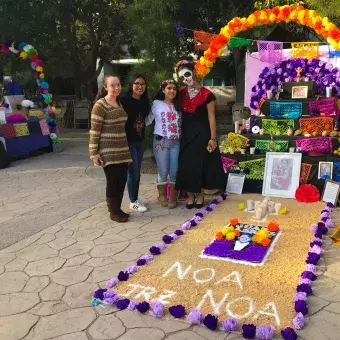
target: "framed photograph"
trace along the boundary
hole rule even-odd
[[[290,198],[295,198],[295,192],[299,185],[301,163],[302,153],[286,153],[266,152],[266,158],[262,194],[262,195],[267,196]]]
[[[308,86],[293,86],[292,89],[292,99],[303,99],[308,98]]]
[[[339,182],[335,182],[330,180],[327,180],[326,179],[321,201],[329,203],[327,202],[329,202],[333,204],[335,206],[337,205],[339,196],[340,188],[340,184]]]
[[[333,162],[319,162],[318,173],[318,179],[332,180],[333,170]]]
[[[228,178],[227,186],[226,191],[230,193],[237,194],[242,194],[244,184],[245,176],[243,175],[233,173],[229,173]]]

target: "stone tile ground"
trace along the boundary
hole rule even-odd
[[[149,204],[150,211],[143,215],[132,213],[130,222],[122,225],[111,222],[103,198],[104,187],[100,170],[90,166],[85,151],[86,136],[69,139],[69,149],[62,155],[51,154],[38,157],[33,164],[31,159],[21,161],[5,171],[0,171],[0,186],[7,199],[2,198],[0,231],[7,227],[26,229],[27,237],[17,233],[11,238],[4,233],[3,244],[12,244],[0,250],[0,340],[114,340],[162,340],[240,340],[241,335],[207,331],[204,327],[191,326],[185,322],[169,320],[160,320],[128,311],[119,311],[112,307],[104,306],[91,307],[90,302],[93,291],[145,253],[152,244],[159,241],[162,235],[171,231],[192,216],[193,212],[188,212],[183,205],[172,211],[159,207],[156,203],[156,194],[153,175],[143,175],[141,193],[144,201]],[[322,260],[318,268],[320,277],[313,285],[314,294],[309,303],[308,325],[300,334],[303,340],[339,340],[340,328],[340,250],[327,240]],[[56,210],[51,220],[40,219],[38,231],[28,223],[51,209]],[[83,195],[98,192],[96,204]],[[340,224],[340,215],[337,209],[332,216]],[[77,206],[76,199],[86,201]],[[62,219],[66,213],[71,216]],[[74,146],[79,138],[79,145]]]

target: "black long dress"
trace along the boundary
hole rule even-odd
[[[208,115],[207,104],[216,99],[213,93],[206,88],[202,87],[197,95],[191,99],[188,94],[188,87],[181,90],[182,101],[181,105],[182,111],[182,131],[181,144],[179,156],[179,163],[176,182],[176,189],[193,193],[200,193],[201,189],[214,190],[225,190],[226,186],[226,177],[223,168],[220,152],[218,146],[212,154],[207,151],[208,143],[211,137]]]

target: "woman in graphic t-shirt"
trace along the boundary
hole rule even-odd
[[[140,201],[138,196],[140,181],[140,175],[144,149],[145,125],[145,118],[149,113],[150,107],[148,97],[147,84],[144,76],[138,74],[131,77],[129,84],[129,88],[126,94],[121,99],[122,106],[129,116],[126,125],[126,133],[131,156],[133,161],[129,166],[127,184],[130,202],[130,209],[139,212],[146,212],[147,210],[144,204]]]

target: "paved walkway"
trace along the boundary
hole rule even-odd
[[[172,340],[233,340],[242,339],[240,335],[209,331],[203,327],[191,326],[185,322],[169,320],[160,320],[134,312],[117,310],[108,306],[90,307],[91,295],[96,289],[147,252],[150,246],[160,241],[162,234],[171,232],[194,213],[185,209],[183,205],[172,211],[159,207],[156,203],[156,194],[153,175],[144,175],[142,179],[141,196],[151,209],[143,215],[133,213],[130,222],[122,225],[111,222],[103,199],[104,187],[101,169],[90,166],[86,153],[86,135],[80,134],[66,138],[67,150],[60,154],[50,154],[15,162],[11,168],[0,171],[0,192],[5,193],[1,200],[0,215],[1,220],[0,261],[0,340],[44,340],[48,339],[59,340],[159,340],[163,339]],[[339,340],[340,328],[340,250],[326,240],[326,249],[319,267],[320,278],[313,284],[314,294],[309,300],[309,325],[300,333],[304,340]],[[332,217],[340,224],[340,214],[336,210]]]

